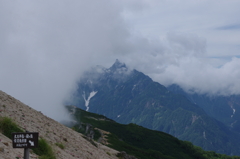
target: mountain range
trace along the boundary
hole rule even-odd
[[[23,148],[13,148],[11,138],[13,132],[25,132],[26,130],[30,132],[38,132],[39,134],[38,144],[37,148],[30,149],[30,158],[47,159],[122,159],[206,159],[239,159],[240,157],[223,155],[211,151],[207,152],[189,142],[180,140],[168,134],[158,131],[150,130],[135,124],[130,124],[126,125],[120,124],[104,116],[88,112],[75,107],[76,106],[67,106],[66,109],[74,119],[69,121],[72,125],[68,127],[46,116],[41,112],[33,109],[11,96],[1,91],[0,92],[0,158],[2,159],[23,158],[24,150]]]
[[[227,96],[219,95],[204,94],[200,94],[193,92],[184,91],[180,86],[174,84],[169,86],[168,85],[168,89],[177,94],[179,94],[183,95],[188,98],[191,102],[196,104],[202,108],[203,108],[206,113],[210,116],[220,121],[230,128],[231,129],[239,133],[240,133],[240,111],[239,113],[240,107],[240,95],[231,95]]]
[[[239,149],[240,147],[240,137],[238,133],[237,121],[234,123],[237,118],[237,110],[238,100],[234,100],[232,107],[229,108],[232,115],[224,114],[225,106],[215,110],[214,106],[210,110],[205,109],[210,107],[204,104],[204,100],[196,100],[202,98],[192,98],[192,96],[188,94],[188,95],[176,85],[171,86],[167,88],[159,83],[154,81],[149,77],[143,73],[136,70],[129,70],[127,66],[116,59],[116,62],[109,68],[97,66],[86,72],[83,77],[79,80],[77,91],[73,94],[74,98],[69,103],[87,111],[104,115],[109,118],[123,124],[127,124],[132,123],[154,130],[162,131],[180,139],[189,141],[196,145],[201,147],[205,150],[209,150],[228,155],[240,155]],[[220,120],[223,113],[226,118]],[[216,104],[222,101],[218,101],[216,97]],[[219,110],[219,113],[213,112]],[[228,121],[229,118],[233,120]]]

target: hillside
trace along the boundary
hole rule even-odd
[[[211,151],[209,152],[203,150],[199,147],[195,146],[191,143],[187,141],[182,141],[170,135],[163,132],[152,130],[147,129],[141,126],[134,124],[120,124],[104,116],[88,112],[75,107],[76,106],[67,106],[68,109],[78,122],[78,123],[74,125],[74,129],[90,137],[111,147],[120,151],[124,151],[130,154],[135,156],[139,159],[239,159],[240,157],[232,157],[216,153]]]
[[[97,147],[92,144],[88,141],[79,133],[69,128],[46,116],[40,112],[35,110],[16,99],[5,93],[0,90],[0,117],[9,117],[21,127],[24,131],[26,129],[31,132],[39,132],[39,137],[47,140],[53,148],[57,159],[74,159],[78,158],[85,159],[117,159],[116,155],[118,152],[101,144],[97,144]],[[11,140],[2,134],[0,132],[0,159],[12,159],[17,157],[18,155],[23,156],[23,149],[13,149]],[[66,148],[62,149],[56,145],[56,143],[61,143]],[[37,158],[37,155],[31,154],[30,158]]]
[[[195,103],[205,110],[206,113],[210,116],[220,121],[233,130],[239,133],[240,133],[240,110],[239,112],[240,106],[240,95],[219,95],[203,94],[197,93],[193,91],[189,92],[184,91],[181,87],[175,84],[168,86],[168,89],[174,93],[183,95],[188,98],[191,102]]]

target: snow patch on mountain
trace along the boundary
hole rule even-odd
[[[204,130],[203,135],[204,139],[206,139],[206,134]]]
[[[133,85],[132,91],[135,89],[136,85]]]
[[[89,105],[90,99],[94,96],[96,96],[94,95],[98,92],[96,91],[92,91],[86,100],[86,95],[84,91],[83,94],[84,95],[82,95],[84,99],[86,108],[86,111],[90,110],[89,109]]]
[[[232,113],[231,118],[233,117],[236,111],[236,109],[234,109],[234,108],[231,104],[230,106],[233,111],[233,115]]]
[[[232,108],[233,112],[234,113],[230,116],[233,117],[236,111],[236,109]]]

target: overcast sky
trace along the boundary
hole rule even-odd
[[[240,0],[234,0],[137,0],[73,0],[69,1],[61,0],[18,0],[14,1],[0,0],[0,89],[36,109],[58,120],[59,115],[56,116],[54,111],[62,112],[59,106],[76,87],[76,83],[83,71],[94,65],[102,65],[109,68],[117,58],[132,68],[138,69],[160,83],[166,85],[174,83],[181,85],[185,89],[193,89],[201,93],[224,94],[240,94],[240,8]]]

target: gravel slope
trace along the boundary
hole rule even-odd
[[[0,90],[0,116],[6,116],[12,118],[22,129],[26,129],[31,132],[39,132],[39,136],[47,140],[53,147],[55,152],[58,159],[73,159],[77,158],[86,159],[117,159],[116,154],[119,152],[101,144],[97,143],[98,147],[92,145],[92,144],[82,137],[82,135],[63,125],[39,112],[24,104],[18,100],[5,93]],[[18,155],[23,156],[23,149],[13,149],[11,140],[6,137],[0,133],[0,159],[12,159],[17,157]],[[60,149],[55,143],[62,143],[65,147],[64,149]],[[31,159],[38,158],[36,154],[31,154],[30,157]]]

